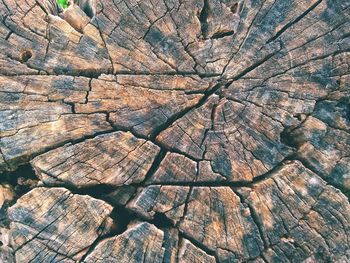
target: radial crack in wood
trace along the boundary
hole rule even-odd
[[[0,261],[15,262],[182,262],[348,262],[350,258],[350,210],[349,206],[350,186],[350,87],[350,30],[349,0],[266,0],[174,0],[158,1],[71,0],[67,8],[60,7],[55,0],[0,1]]]

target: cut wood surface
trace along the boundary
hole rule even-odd
[[[102,262],[150,263],[317,262],[350,262],[350,0],[149,0],[80,0],[72,1],[65,10],[53,0],[0,0],[0,262]]]

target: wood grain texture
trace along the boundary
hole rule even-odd
[[[16,261],[55,261],[62,260],[66,262],[73,262],[78,259],[81,253],[91,245],[94,241],[104,230],[104,225],[113,207],[100,200],[94,199],[88,196],[73,195],[69,191],[62,188],[36,188],[19,199],[17,203],[9,209],[9,217],[11,221],[11,231],[12,245],[15,251]],[[30,206],[26,206],[29,202]]]
[[[65,11],[53,0],[0,1],[0,262],[146,262],[182,263],[287,262],[350,262],[350,85],[350,23],[350,0],[153,0],[147,1],[73,0]]]

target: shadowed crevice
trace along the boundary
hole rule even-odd
[[[95,16],[96,12],[96,0],[74,0],[75,4],[79,5],[80,8],[88,17],[93,18]]]
[[[3,183],[11,185],[16,193],[16,196],[19,197],[31,190],[31,189],[37,185],[38,179],[31,165],[29,164],[25,164],[20,166],[16,169],[17,170],[6,172],[0,174],[0,183]]]
[[[290,127],[287,127],[281,132],[280,137],[280,141],[284,144],[293,148],[297,148],[301,146],[302,144],[302,142],[298,141],[298,140],[297,136],[293,134],[293,132],[295,129],[294,127],[294,129]]]
[[[210,10],[209,8],[209,4],[208,0],[204,0],[204,2],[203,7],[199,16],[199,18],[201,25],[201,29],[202,35],[204,39],[207,39],[208,29],[208,24],[207,20],[209,15]]]
[[[235,32],[232,30],[233,31],[221,32],[217,32],[210,38],[213,39],[218,39],[223,38],[225,37],[234,35]]]

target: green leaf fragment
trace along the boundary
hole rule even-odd
[[[66,8],[68,8],[68,0],[57,0],[58,5],[65,9]]]

